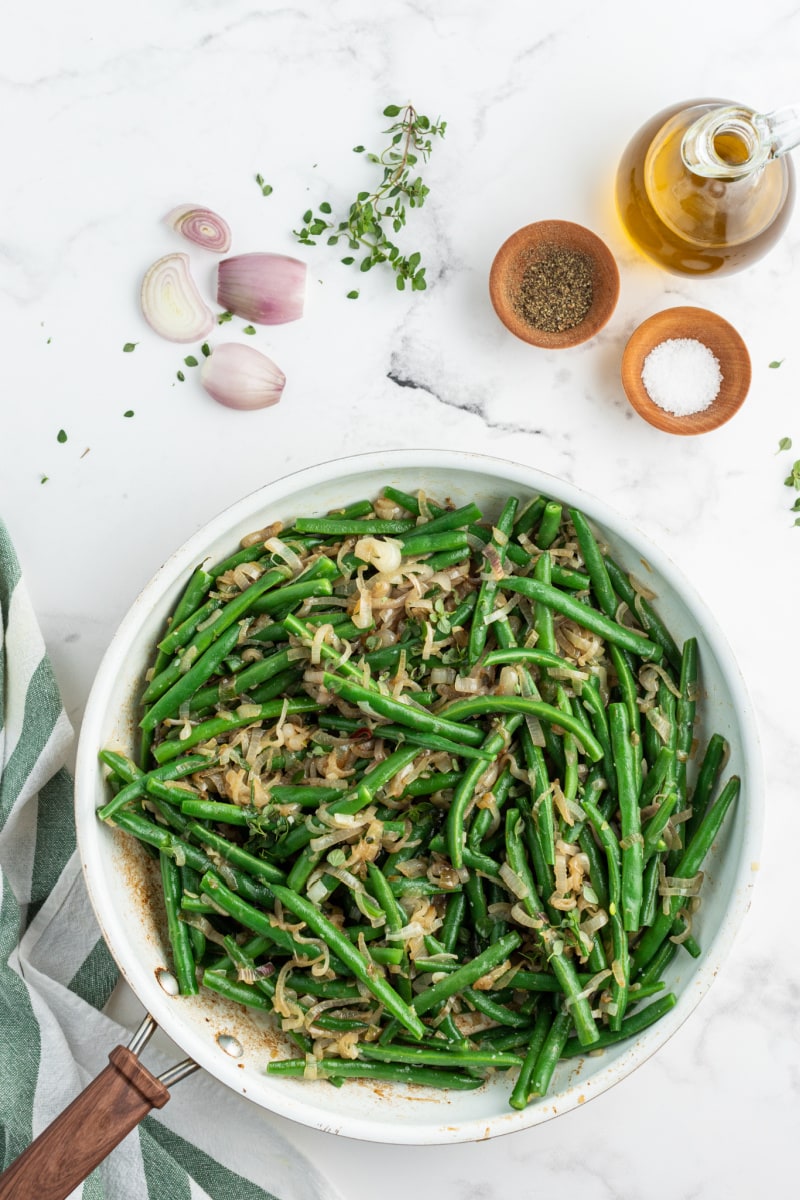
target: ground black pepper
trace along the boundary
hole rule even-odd
[[[591,260],[580,251],[555,246],[538,254],[523,270],[513,300],[514,307],[520,317],[533,327],[544,332],[563,332],[573,328],[582,322],[591,308],[593,292]]]

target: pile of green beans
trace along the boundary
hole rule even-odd
[[[298,1053],[268,1065],[269,1073],[341,1082],[354,1077],[456,1089],[479,1088],[491,1073],[509,1073],[512,1108],[547,1094],[558,1061],[638,1035],[676,1003],[663,978],[675,954],[701,954],[693,923],[704,861],[740,791],[738,777],[722,778],[728,748],[719,733],[697,747],[698,645],[692,636],[680,648],[653,608],[597,539],[584,515],[548,497],[506,501],[492,526],[473,502],[456,509],[386,486],[382,496],[320,517],[299,517],[277,536],[249,539],[224,562],[197,567],[168,623],[143,690],[139,762],[112,747],[101,750],[110,795],[97,816],[139,840],[158,859],[174,973],[184,996],[205,988],[274,1017]]]

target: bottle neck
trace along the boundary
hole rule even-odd
[[[735,180],[751,174],[760,169],[773,155],[771,142],[763,136],[757,124],[758,116],[752,109],[736,106],[715,109],[703,115],[688,128],[681,143],[681,156],[685,165],[693,174],[708,178]]]
[[[685,166],[696,175],[725,180],[736,180],[756,172],[768,162],[800,144],[800,106],[785,107],[763,115],[743,106],[731,105],[712,109],[697,120],[686,130],[681,146],[681,155]]]

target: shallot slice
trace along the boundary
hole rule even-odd
[[[185,343],[198,341],[208,335],[214,325],[214,314],[204,303],[190,273],[188,256],[183,253],[173,253],[160,258],[145,273],[141,290],[141,305],[143,314],[148,323],[157,333],[171,341]]]
[[[218,253],[226,253],[231,247],[231,232],[229,226],[220,216],[209,209],[196,205],[184,204],[175,208],[168,213],[165,219],[170,226],[193,243]]]

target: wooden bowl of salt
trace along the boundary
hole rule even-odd
[[[679,435],[694,435],[712,431],[727,422],[743,404],[750,386],[751,364],[747,347],[736,329],[722,317],[710,310],[689,306],[681,306],[658,312],[639,325],[630,338],[623,353],[621,371],[623,388],[633,408],[650,424],[662,431]]]

